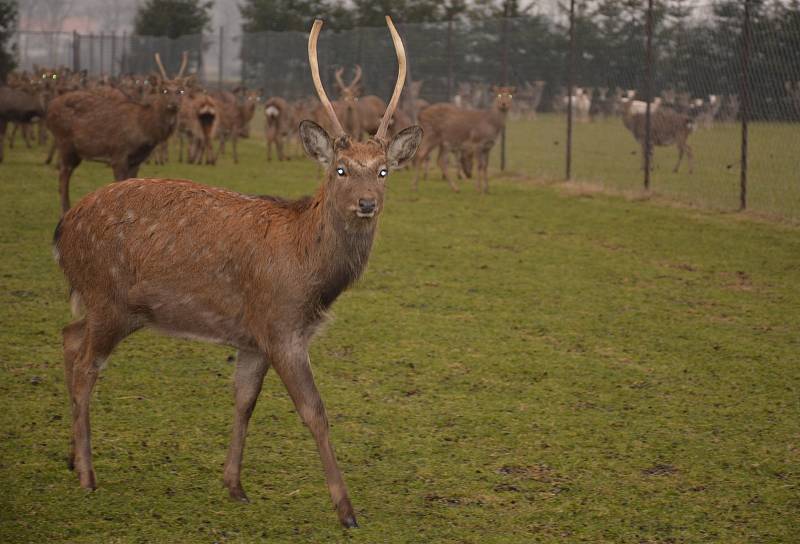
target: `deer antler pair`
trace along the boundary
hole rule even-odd
[[[157,51],[154,56],[155,56],[155,61],[161,73],[162,77],[166,80],[170,79],[168,76],[161,59],[160,55]],[[179,72],[175,78],[181,78],[188,64],[188,52],[184,51],[182,54],[182,59],[180,68]]]
[[[355,90],[356,85],[360,82],[362,74],[361,66],[357,64],[355,67],[355,74],[351,82],[348,86],[343,82],[342,75],[344,71],[344,68],[340,68],[335,71],[335,76],[337,83],[342,91],[349,89]]]
[[[388,127],[391,119],[396,109],[406,77],[406,59],[405,50],[401,39],[390,17],[386,15],[386,21],[390,31],[398,60],[398,76],[391,99],[375,135],[375,139],[385,140]],[[339,137],[345,134],[333,107],[324,90],[320,77],[317,56],[317,41],[324,21],[317,19],[314,23],[309,38],[308,49],[309,59],[314,85],[321,102],[331,120],[335,137]],[[356,67],[356,77],[351,85],[355,85],[360,80],[361,74],[360,66]],[[337,72],[336,76],[341,86],[341,73]]]

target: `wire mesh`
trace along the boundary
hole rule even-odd
[[[506,126],[506,171],[538,178],[563,180],[566,139],[568,37],[569,27],[563,3],[548,2],[526,17],[398,25],[408,51],[410,80],[423,84],[419,96],[429,103],[454,102],[469,110],[492,107],[492,85],[514,85],[514,102]],[[656,0],[653,35],[653,115],[669,110],[690,119],[693,130],[686,137],[693,156],[693,174],[684,156],[679,172],[673,172],[680,151],[673,141],[654,142],[652,190],[686,202],[723,209],[738,209],[741,146],[743,13],[741,1]],[[575,37],[575,87],[573,91],[573,178],[617,190],[641,190],[643,178],[642,149],[625,120],[626,96],[644,100],[646,0],[576,0]],[[84,35],[20,32],[17,49],[21,67],[63,65],[83,69],[95,76],[154,71],[153,53],[160,52],[169,71],[177,71],[183,50],[191,53],[190,68],[205,84],[262,88],[265,95],[297,100],[313,96],[304,32],[218,33],[182,37],[176,40],[130,35]],[[756,211],[800,220],[800,5],[792,0],[750,0],[752,9],[749,81],[750,115],[748,207]],[[389,99],[397,69],[387,28],[357,28],[339,31],[326,27],[320,38],[319,51],[323,82],[331,95],[336,96],[335,71],[342,67],[348,79],[357,64],[362,68],[362,92]],[[495,172],[500,166],[500,145],[495,146],[490,165]]]

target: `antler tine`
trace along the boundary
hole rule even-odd
[[[335,72],[335,76],[337,83],[339,86],[341,91],[347,90],[347,86],[343,83],[342,75],[344,70],[344,68],[339,67]]]
[[[314,85],[317,93],[321,102],[329,116],[332,123],[334,137],[338,137],[344,135],[345,133],[337,117],[334,109],[324,90],[320,77],[317,55],[317,41],[323,24],[322,20],[317,19],[314,23],[309,37],[308,48],[309,61]]]
[[[397,55],[398,61],[398,76],[391,99],[388,105],[374,138],[381,140],[385,139],[387,130],[391,119],[396,109],[404,84],[406,77],[406,55],[402,40],[393,23],[390,16],[386,16],[386,21],[389,28]]]
[[[188,64],[188,53],[187,51],[183,51],[182,56],[182,60],[181,64],[180,69],[176,78],[181,78],[183,75],[185,71]]]
[[[155,61],[162,75],[163,79],[167,80],[168,78],[166,71],[163,64],[160,55],[157,51],[154,56],[155,57]]]
[[[356,63],[355,68],[355,74],[353,79],[350,85],[351,87],[355,87],[360,81],[362,76],[362,69],[360,65]]]

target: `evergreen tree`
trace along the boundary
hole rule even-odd
[[[9,43],[16,29],[17,18],[18,14],[16,0],[0,0],[0,81],[4,81],[8,73],[15,68],[16,62],[13,54],[9,50]]]
[[[135,33],[144,36],[161,36],[172,38],[201,33],[209,28],[211,20],[210,10],[213,5],[213,1],[193,0],[147,0],[137,11],[135,22]]]

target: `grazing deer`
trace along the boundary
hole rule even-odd
[[[272,161],[272,147],[275,146],[279,162],[291,158],[284,154],[284,148],[285,142],[289,137],[294,129],[295,119],[293,108],[287,101],[280,97],[271,97],[265,103],[265,137],[267,144],[267,160]]]
[[[688,171],[691,175],[693,168],[693,153],[687,142],[689,135],[695,130],[695,124],[691,117],[667,108],[660,108],[653,110],[651,106],[651,125],[650,135],[651,147],[650,151],[652,159],[652,147],[677,145],[679,156],[673,172],[677,173],[684,154],[687,154]],[[627,99],[624,105],[623,123],[629,130],[640,145],[642,150],[642,169],[646,168],[646,158],[646,114],[633,111],[634,100]]]
[[[83,160],[99,160],[109,163],[112,168],[115,182],[136,176],[140,166],[160,143],[165,142],[174,131],[182,97],[184,93],[182,73],[173,79],[169,79],[157,52],[154,57],[163,77],[151,76],[153,85],[159,91],[142,103],[114,98],[95,91],[74,91],[56,97],[51,103],[46,116],[46,124],[56,141],[60,157],[59,182],[62,215],[70,208],[69,184],[72,173]]]
[[[446,180],[456,193],[460,190],[448,173],[447,168],[448,159],[451,152],[466,152],[468,156],[474,156],[477,160],[478,172],[476,183],[479,192],[488,193],[488,165],[490,152],[495,142],[506,123],[507,115],[512,105],[515,87],[491,87],[495,96],[492,108],[488,110],[464,110],[449,104],[435,104],[420,112],[420,124],[426,132],[426,137],[415,160],[416,169],[413,189],[417,190],[421,164],[425,161],[433,149],[440,148],[438,163]]]
[[[248,501],[239,479],[247,427],[268,368],[272,367],[283,382],[299,414],[316,441],[330,494],[342,525],[357,527],[355,514],[330,441],[327,415],[312,376],[308,348],[334,300],[360,276],[366,266],[383,206],[387,174],[412,159],[422,137],[421,129],[414,126],[387,140],[388,121],[398,102],[405,77],[405,51],[390,17],[386,17],[400,66],[393,94],[375,138],[359,143],[345,133],[320,81],[316,50],[322,21],[316,20],[309,37],[309,59],[314,86],[335,130],[331,135],[313,121],[303,121],[299,128],[306,153],[325,168],[325,179],[314,196],[292,201],[274,197],[255,197],[181,180],[164,179],[154,180],[134,179],[104,187],[85,197],[59,221],[54,237],[55,255],[69,283],[73,308],[83,305],[86,314],[63,329],[66,384],[72,407],[72,446],[70,458],[82,488],[95,489],[96,480],[91,457],[89,406],[91,393],[101,368],[118,343],[138,329],[150,327],[169,334],[229,345],[239,349],[235,373],[235,417],[223,481],[233,499]]]

